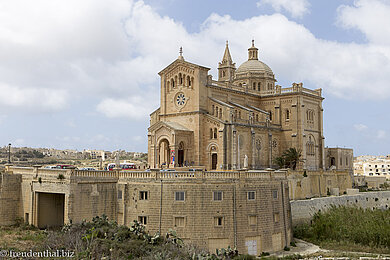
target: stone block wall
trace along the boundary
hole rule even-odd
[[[314,214],[320,211],[325,211],[331,207],[332,205],[337,206],[354,206],[363,208],[376,209],[374,208],[385,209],[389,209],[390,205],[390,191],[383,191],[379,192],[366,192],[353,195],[333,196],[331,197],[315,198],[307,200],[299,200],[291,201],[292,221],[294,225],[310,221]]]
[[[10,225],[15,224],[16,220],[20,217],[19,212],[21,200],[21,187],[22,175],[15,175],[3,172],[4,173],[0,173],[0,225]]]
[[[96,216],[107,215],[109,219],[117,220],[119,224],[129,225],[133,220],[141,221],[152,234],[159,231],[164,234],[170,229],[175,229],[184,240],[215,252],[216,248],[236,247],[240,252],[258,255],[262,252],[273,252],[282,249],[291,242],[291,210],[289,200],[289,189],[285,172],[277,171],[203,172],[140,172],[136,171],[118,172],[65,170],[12,167],[13,174],[2,174],[0,193],[0,225],[11,224],[16,218],[24,217],[27,222],[40,227],[65,224],[70,222],[77,223],[84,219],[89,220]],[[178,199],[176,192],[180,192],[182,199]]]
[[[288,170],[288,177],[290,196],[290,200],[295,200],[327,196],[328,194],[332,194],[332,189],[337,188],[339,189],[339,194],[343,194],[348,188],[352,188],[352,180],[350,175],[348,171],[335,171],[337,170],[327,171],[320,170],[316,171],[306,171],[306,178],[305,176],[305,171],[294,171]]]

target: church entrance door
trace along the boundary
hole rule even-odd
[[[214,170],[218,169],[217,168],[217,154],[215,153],[213,154],[212,155],[212,165],[211,169]]]
[[[178,150],[178,166],[181,167],[183,166],[184,160],[184,151],[185,150],[182,149]]]

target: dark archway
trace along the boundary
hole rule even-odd
[[[211,168],[212,170],[216,170],[217,168],[217,160],[218,162],[217,157],[217,153],[213,153],[212,156],[212,163]]]
[[[179,167],[185,166],[184,165],[184,146],[183,142],[180,142],[178,151],[177,162]]]
[[[170,161],[170,145],[168,140],[166,139],[162,139],[159,143],[159,147],[158,162],[159,166],[163,168],[169,167]]]
[[[332,156],[330,159],[330,164],[331,166],[335,166],[336,165],[335,160],[334,156],[333,158]]]

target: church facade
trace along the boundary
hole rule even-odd
[[[160,107],[151,114],[148,132],[148,162],[151,168],[203,166],[208,170],[262,169],[275,167],[274,159],[282,154],[284,150],[294,147],[301,151],[302,155],[301,169],[316,170],[324,168],[324,149],[322,96],[321,89],[311,90],[303,87],[302,83],[293,83],[291,87],[283,88],[276,84],[276,78],[271,68],[259,60],[258,50],[252,40],[252,45],[248,50],[248,59],[237,68],[231,57],[227,42],[222,60],[218,65],[218,80],[213,80],[208,68],[185,61],[181,51],[179,57],[159,73],[161,80],[161,96]]]

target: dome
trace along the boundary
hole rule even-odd
[[[268,66],[264,63],[256,59],[251,59],[238,66],[240,67],[236,70],[236,74],[251,72],[264,72],[273,73],[270,67]]]

